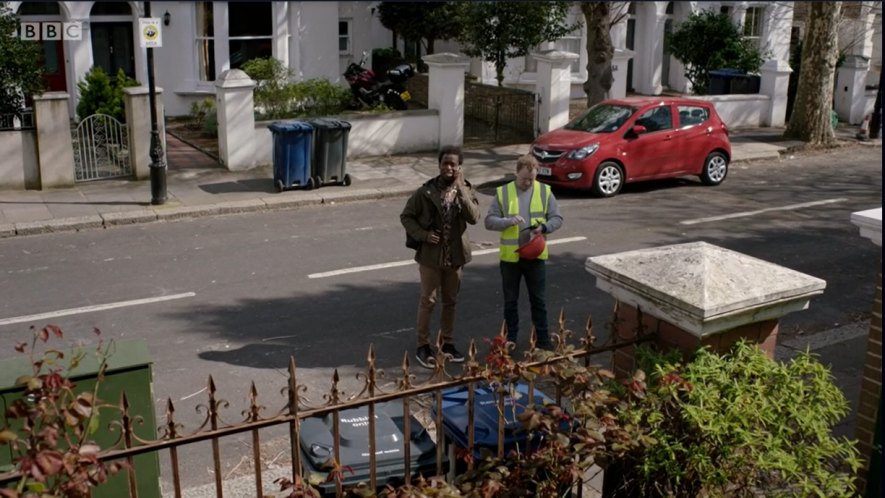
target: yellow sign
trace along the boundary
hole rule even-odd
[[[139,32],[140,46],[144,48],[162,47],[161,18],[139,18]]]

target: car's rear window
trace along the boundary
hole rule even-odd
[[[586,111],[583,115],[566,125],[565,129],[589,132],[594,133],[610,133],[615,131],[621,127],[638,109],[637,107],[618,105],[598,104]]]

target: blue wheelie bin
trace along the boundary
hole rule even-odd
[[[309,123],[297,121],[271,123],[268,127],[273,137],[273,162],[274,184],[278,192],[293,188],[313,189],[316,183],[311,175],[313,128]]]
[[[313,126],[314,131],[313,154],[313,168],[312,175],[317,186],[332,184],[348,186],[352,183],[350,175],[346,173],[346,161],[348,140],[351,124],[346,121],[322,118],[318,118],[307,121]]]
[[[499,416],[498,409],[498,396],[491,386],[481,385],[474,389],[474,456],[477,460],[481,458],[483,448],[493,454],[497,453]],[[529,388],[527,384],[519,382],[504,398],[504,447],[505,455],[514,450],[525,451],[536,447],[542,442],[539,437],[532,437],[524,431],[518,418],[527,409]],[[468,387],[462,386],[442,391],[442,421],[447,445],[453,444],[460,449],[468,449]],[[536,388],[534,392],[533,404],[538,405],[552,402],[551,398]],[[456,462],[455,467],[456,473],[464,471],[462,462]],[[436,404],[431,407],[432,416],[436,419]]]

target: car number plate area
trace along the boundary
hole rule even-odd
[[[547,176],[551,176],[552,174],[552,169],[548,167],[538,167],[538,174],[540,175]]]
[[[401,97],[403,101],[407,101],[411,99],[411,96],[409,92],[408,91],[404,91],[401,93]]]

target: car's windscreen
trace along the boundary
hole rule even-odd
[[[565,126],[565,129],[589,132],[594,133],[610,133],[615,131],[621,127],[627,119],[637,111],[637,107],[618,105],[598,104],[590,109],[583,115]]]

